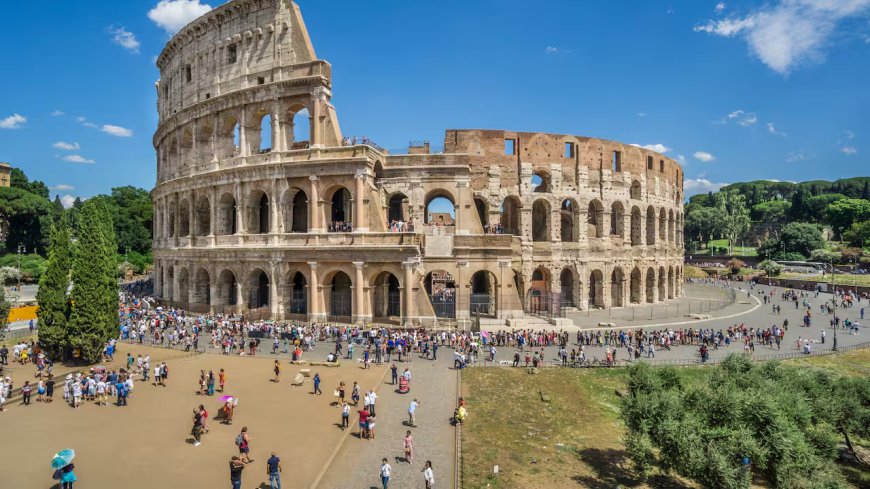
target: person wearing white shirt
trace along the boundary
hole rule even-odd
[[[422,471],[424,479],[425,487],[427,489],[433,489],[434,485],[434,475],[432,467],[431,461],[427,460]]]
[[[382,464],[380,467],[379,473],[381,480],[383,489],[388,489],[389,484],[391,476],[391,467],[388,463],[386,458],[382,458]]]
[[[103,406],[107,405],[107,385],[105,381],[101,379],[100,381],[96,383],[97,405],[103,405]]]
[[[375,406],[377,397],[378,397],[374,391],[370,391],[369,395],[370,401],[370,413],[372,416],[376,416],[375,411]]]

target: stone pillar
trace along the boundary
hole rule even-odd
[[[322,139],[322,132],[321,121],[323,114],[323,106],[327,98],[328,90],[323,87],[317,87],[311,91],[312,107],[310,118],[310,148],[319,148],[323,146]]]
[[[279,285],[278,274],[279,268],[278,263],[274,262],[270,262],[270,283],[269,296],[270,314],[272,319],[277,319],[282,313],[282,304],[279,300],[278,289]]]
[[[561,205],[557,206],[552,206],[550,213],[550,227],[549,231],[550,237],[550,241],[554,243],[561,243]]]
[[[197,224],[195,221],[196,215],[195,211],[196,201],[197,195],[195,190],[190,192],[188,210],[189,214],[188,219],[188,236],[192,238],[196,235],[195,231]],[[192,245],[192,240],[190,240],[190,244]]]
[[[211,198],[209,199],[210,209],[209,208],[210,216],[210,223],[209,236],[213,237],[217,234],[216,230],[218,225],[217,221],[218,221],[217,211],[219,204],[219,196],[217,187],[212,187]]]
[[[272,110],[272,152],[284,151],[283,130],[283,124],[282,119],[283,115],[280,103],[276,101],[273,105]]]
[[[352,262],[355,268],[355,276],[353,286],[353,303],[352,305],[353,315],[352,321],[359,324],[363,324],[367,316],[365,312],[364,276],[363,271],[365,263],[361,261]]]
[[[217,279],[213,271],[210,271],[209,294],[209,313],[214,314],[215,310],[214,306],[218,299],[217,298],[219,294],[219,287],[217,283]]]
[[[508,318],[508,311],[511,311],[511,317],[512,315],[512,311],[515,310],[516,305],[512,303],[510,308],[506,307],[505,292],[507,289],[505,275],[506,271],[510,272],[510,268],[511,262],[507,260],[498,260],[499,272],[499,278],[497,302],[497,313],[496,317],[501,318]]]
[[[219,126],[220,121],[217,114],[212,119],[211,151],[212,155],[211,163],[218,163],[218,148]]]
[[[191,175],[194,171],[199,162],[198,144],[198,121],[194,119],[194,123],[192,125],[192,136],[191,147],[190,151],[193,158],[189,158],[190,164],[191,170],[192,168]]]
[[[276,198],[278,191],[277,186],[273,180],[271,187],[271,194],[269,202],[270,220],[269,233],[274,234],[279,232],[278,225],[278,215],[279,207],[277,203],[278,199]]]
[[[364,202],[366,174],[364,171],[358,171],[355,176],[354,214],[353,217],[353,231],[356,232],[363,233],[368,232],[368,225]]]
[[[236,204],[236,234],[242,234],[246,231],[245,220],[245,215],[244,211],[245,207],[243,203],[244,199],[243,187],[243,183],[238,183],[235,187],[234,191]]]
[[[249,149],[247,145],[247,138],[246,134],[247,128],[246,126],[247,122],[247,112],[245,108],[242,108],[239,126],[239,156],[249,156]]]
[[[155,297],[161,297],[162,291],[162,269],[160,265],[160,262],[155,260],[153,270],[153,289]]]
[[[310,268],[308,297],[308,312],[309,320],[314,321],[320,321],[325,320],[326,316],[325,312],[321,311],[320,300],[320,289],[318,277],[318,262],[307,262]]]
[[[417,262],[413,261],[403,262],[402,266],[404,270],[404,308],[402,316],[404,325],[409,326],[413,325],[413,320],[415,317],[414,298],[414,294],[413,294],[415,270],[417,266]]]
[[[246,310],[247,308],[250,297],[248,297],[248,288],[243,285],[245,281],[244,279],[240,279],[239,280],[237,276],[236,287],[236,312]]]
[[[455,209],[455,227],[454,225],[455,234],[469,234],[469,229],[463,229],[464,219],[460,216],[464,213],[463,196],[465,189],[469,187],[469,181],[459,181],[457,184],[457,201]]]
[[[309,201],[309,232],[316,233],[324,232],[319,217],[319,207],[320,205],[317,184],[319,178],[313,175],[309,177],[311,185],[310,184]]]

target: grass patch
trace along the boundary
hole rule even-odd
[[[707,278],[709,275],[699,267],[692,266],[688,265],[684,265],[683,269],[685,278]]]
[[[834,275],[834,280],[836,284],[846,286],[866,286],[870,287],[870,275],[861,275],[841,274],[839,273]],[[810,282],[823,283],[830,283],[831,279],[830,274],[826,274],[824,277],[820,274],[806,274],[785,272],[773,278],[802,280]]]

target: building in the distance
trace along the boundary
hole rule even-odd
[[[431,153],[429,143],[413,143],[406,154],[389,154],[366,138],[344,137],[332,102],[332,66],[316,56],[298,6],[287,0],[235,0],[210,11],[184,28],[171,39],[156,61],[162,76],[157,84],[159,125],[153,139],[157,154],[157,184],[152,193],[154,212],[155,293],[165,301],[196,311],[243,311],[261,317],[425,325],[461,322],[477,313],[494,321],[535,316],[561,318],[568,311],[662,302],[682,293],[683,172],[674,160],[643,148],[585,136],[474,129],[447,129],[442,153]]]
[[[11,173],[12,169],[10,164],[5,162],[0,162],[0,187],[11,187]]]

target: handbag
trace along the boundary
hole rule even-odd
[[[335,398],[336,397],[340,397],[340,392],[337,390],[335,390],[333,394]]]

